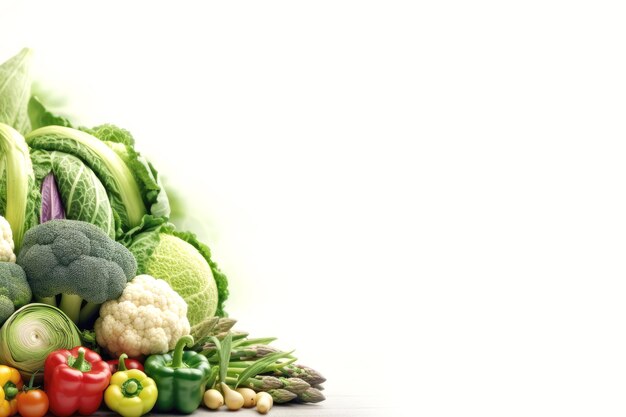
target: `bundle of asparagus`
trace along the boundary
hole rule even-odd
[[[203,331],[205,337],[193,348],[208,358],[214,369],[213,376],[208,385],[213,386],[218,382],[218,374],[223,376],[223,381],[231,387],[250,388],[257,392],[266,392],[270,394],[276,404],[291,402],[316,403],[325,400],[322,383],[327,381],[320,373],[309,367],[295,363],[298,359],[290,352],[284,352],[270,345],[277,338],[248,338],[248,333],[231,331],[237,321],[231,318],[216,318],[213,324],[207,324]]]

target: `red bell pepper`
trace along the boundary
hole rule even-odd
[[[86,348],[78,346],[70,350],[61,349],[53,352],[47,357],[44,367],[44,386],[49,398],[49,409],[51,413],[59,417],[67,417],[77,412],[83,415],[89,415],[97,411],[101,404],[104,390],[108,387],[111,375],[108,364],[96,353]]]
[[[133,369],[137,369],[143,372],[144,368],[142,364],[138,360],[126,358],[124,360],[125,368],[128,370]],[[118,367],[119,365],[120,359],[115,359],[111,360],[108,360],[107,363],[109,366],[111,373],[113,374],[118,371]]]

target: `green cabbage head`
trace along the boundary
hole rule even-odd
[[[147,274],[166,281],[184,299],[188,306],[188,318],[192,327],[214,316],[224,316],[223,304],[228,295],[226,278],[212,260],[209,248],[200,242],[192,233],[180,232],[176,231],[173,225],[166,223],[163,219],[145,215],[143,224],[137,228],[138,234],[129,233],[123,242],[130,250],[138,261],[138,274]]]

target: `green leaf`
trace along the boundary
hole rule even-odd
[[[94,172],[106,190],[115,216],[119,221],[120,229],[126,231],[140,224],[146,211],[141,192],[141,186],[136,182],[130,169],[120,157],[106,144],[93,136],[75,129],[59,126],[46,126],[29,133],[26,137],[26,141],[31,148],[47,151],[57,151],[75,156]]]
[[[56,115],[47,110],[38,97],[32,96],[29,101],[28,106],[28,114],[32,129],[35,129],[46,126],[55,125],[68,127],[72,127],[72,126],[68,119]]]
[[[219,372],[219,366],[212,366],[210,369],[209,377],[206,386],[207,390],[213,388],[216,382]]]
[[[148,208],[148,212],[154,216],[163,217],[169,217],[170,213],[169,199],[161,182],[157,172],[151,164],[142,155],[135,151],[133,147],[127,144],[105,141],[106,144],[114,150],[130,169],[135,180],[140,187],[144,204]]]
[[[220,360],[219,365],[219,378],[218,382],[225,382],[226,377],[229,364],[230,358],[232,339],[232,335],[230,333],[223,339],[221,343],[218,338],[213,336],[210,339],[215,345],[217,349]]]
[[[111,206],[106,190],[93,171],[77,158],[67,153],[52,151],[33,150],[30,155],[39,187],[47,174],[53,172],[65,211],[66,218],[88,222],[97,226],[113,239],[115,239],[116,233],[115,223]]]
[[[281,359],[290,356],[294,352],[293,350],[289,352],[279,352],[272,354],[266,356],[256,361],[250,365],[239,375],[235,388],[241,384],[246,382],[248,378],[254,377],[260,373],[264,372],[266,368],[274,363],[279,359]]]
[[[233,343],[233,347],[243,347],[255,345],[268,345],[274,341],[278,339],[274,337],[268,337],[266,338],[262,338],[244,339],[234,342]]]
[[[32,80],[31,78],[30,67],[32,50],[25,48],[22,51],[1,65],[0,66],[0,123],[4,123],[12,127],[22,134],[26,134],[32,129],[28,115],[28,104],[30,96]]]
[[[0,156],[3,174],[1,181],[0,191],[3,195],[2,200],[2,214],[11,225],[16,253],[18,252],[25,232],[39,223],[39,209],[41,196],[37,187],[27,145],[20,133],[6,124],[0,123]]]
[[[108,142],[118,143],[131,146],[134,146],[135,141],[131,133],[127,129],[120,128],[115,125],[111,124],[104,124],[91,128],[79,128],[82,130],[94,136],[103,141]]]
[[[105,124],[89,129],[83,128],[79,129],[99,139],[112,149],[124,162],[130,170],[141,191],[143,202],[149,214],[161,217],[169,217],[170,211],[169,200],[157,171],[143,156],[134,149],[134,145],[135,141],[131,133],[127,130],[111,124]]]

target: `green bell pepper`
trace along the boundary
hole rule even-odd
[[[194,412],[200,405],[210,373],[210,365],[206,357],[194,351],[184,351],[184,346],[190,346],[194,344],[193,337],[188,335],[178,340],[174,350],[166,354],[149,356],[144,363],[145,373],[155,381],[158,389],[158,397],[154,411],[163,412],[175,411],[186,414]]]

